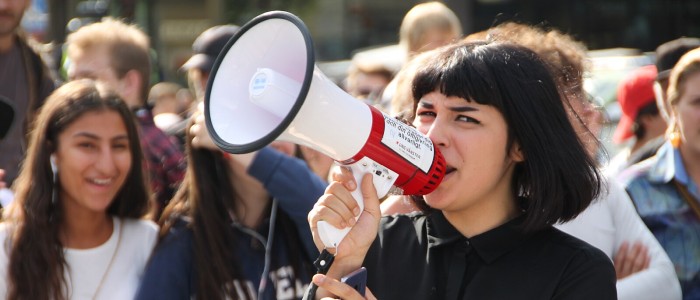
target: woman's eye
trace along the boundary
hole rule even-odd
[[[117,143],[119,144],[115,144],[114,143],[113,148],[116,149],[124,150],[129,148],[127,143]]]
[[[482,123],[480,121],[471,117],[463,115],[459,115],[457,118],[458,121],[478,124]]]
[[[417,116],[426,117],[434,117],[437,115],[434,112],[430,111],[419,111],[417,114]]]
[[[78,146],[82,148],[88,149],[92,149],[96,148],[94,144],[90,143],[86,143],[88,142],[84,143],[79,143]]]

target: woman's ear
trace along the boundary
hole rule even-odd
[[[519,143],[515,142],[512,146],[509,155],[512,160],[516,162],[521,162],[525,160],[525,156]]]

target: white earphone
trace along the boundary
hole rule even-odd
[[[56,162],[55,154],[52,154],[50,157],[50,163],[52,172],[54,175],[54,177],[56,173],[57,175],[58,169]]]

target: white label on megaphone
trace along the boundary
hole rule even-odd
[[[434,158],[434,151],[432,142],[428,138],[409,126],[394,118],[384,115],[385,128],[385,132],[382,138],[381,142],[388,147],[398,153],[404,158],[427,174],[432,166]]]

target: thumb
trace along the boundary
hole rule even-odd
[[[362,177],[361,190],[364,201],[364,210],[378,219],[380,218],[381,214],[377,192],[373,182],[373,175],[368,173]]]

